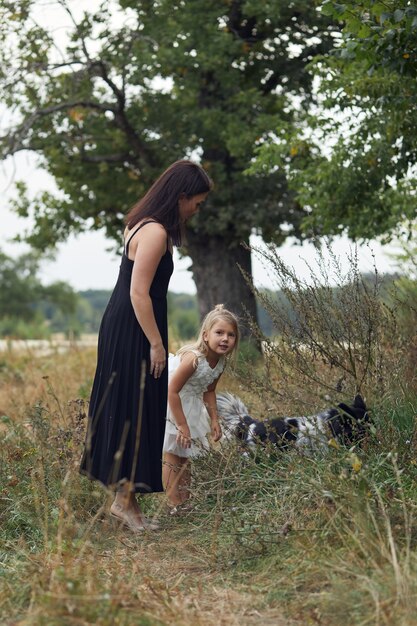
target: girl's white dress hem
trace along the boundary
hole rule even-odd
[[[194,458],[210,448],[208,437],[211,431],[210,418],[203,401],[203,394],[207,391],[207,387],[217,379],[223,371],[225,366],[225,358],[221,356],[215,367],[211,368],[205,356],[194,350],[197,358],[197,368],[185,384],[179,393],[183,409],[191,434],[191,448],[185,448],[177,444],[176,439],[178,431],[174,418],[168,405],[163,451],[171,453],[184,458]],[[170,354],[168,361],[168,373],[169,379],[180,363],[181,356]]]

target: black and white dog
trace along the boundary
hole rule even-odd
[[[217,398],[217,411],[224,424],[226,440],[234,435],[245,446],[253,448],[259,445],[267,446],[269,444],[281,449],[288,447],[292,443],[307,454],[325,450],[331,440],[349,447],[359,443],[364,437],[370,420],[368,410],[364,401],[360,395],[356,395],[352,405],[341,403],[334,407],[312,416],[270,418],[265,421],[256,420],[249,415],[246,407],[240,398],[229,393],[218,393]]]

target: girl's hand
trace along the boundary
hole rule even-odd
[[[161,343],[150,348],[150,372],[154,377],[156,379],[160,377],[166,365],[166,352],[164,347]]]
[[[220,424],[217,418],[211,421],[211,435],[213,439],[214,443],[215,442],[219,441],[222,436],[222,432]]]
[[[184,424],[180,427],[178,427],[178,432],[176,437],[176,441],[178,445],[184,448],[190,448],[191,446],[191,434],[189,428],[187,424]]]

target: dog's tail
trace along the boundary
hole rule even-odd
[[[248,417],[248,410],[247,408],[240,398],[230,393],[226,392],[217,394],[217,412],[223,423],[226,437],[232,436],[236,431],[237,426],[243,422],[245,417]]]

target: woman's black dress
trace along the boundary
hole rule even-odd
[[[162,480],[162,449],[164,437],[167,403],[168,371],[166,367],[160,378],[156,379],[150,374],[150,345],[137,320],[130,298],[130,288],[133,263],[128,257],[128,248],[131,238],[146,223],[142,223],[131,235],[122,258],[117,282],[104,314],[99,331],[97,365],[90,401],[88,430],[80,471],[90,478],[98,480],[108,487],[127,481],[134,483],[134,491],[143,493],[163,491]],[[166,351],[168,351],[167,312],[167,290],[173,267],[172,253],[167,249],[158,266],[149,292],[152,301],[155,319]]]

